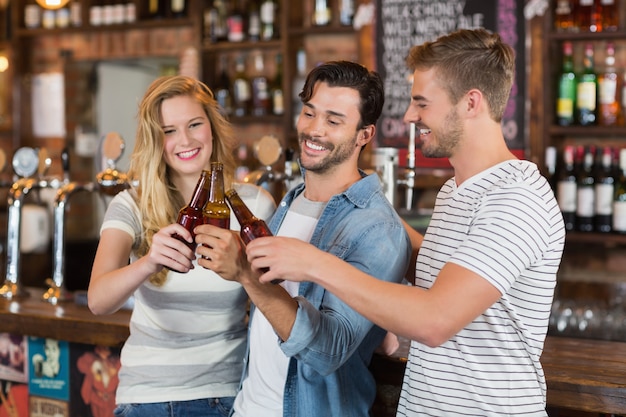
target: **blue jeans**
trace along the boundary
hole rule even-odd
[[[114,416],[125,417],[227,417],[229,414],[234,402],[234,397],[225,397],[221,398],[210,398],[186,401],[176,401],[157,403],[145,403],[119,404],[114,411]]]

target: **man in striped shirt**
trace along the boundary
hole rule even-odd
[[[517,159],[509,150],[502,133],[501,122],[514,79],[515,58],[513,49],[494,34],[482,29],[461,30],[412,48],[406,61],[413,74],[411,99],[404,121],[415,123],[420,130],[421,150],[428,157],[447,157],[454,169],[454,177],[445,183],[438,194],[431,222],[424,236],[410,230],[414,249],[419,248],[414,288],[374,279],[338,259],[301,242],[291,242],[289,252],[267,258],[280,244],[272,238],[259,239],[248,246],[247,253],[254,267],[270,267],[260,280],[267,283],[278,276],[314,282],[326,288],[373,322],[412,341],[397,416],[546,416],[546,384],[540,361],[565,237],[563,219],[550,186],[533,163]]]

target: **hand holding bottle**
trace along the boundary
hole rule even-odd
[[[192,234],[179,224],[175,223],[161,229],[153,235],[152,242],[149,252],[140,260],[149,263],[152,270],[150,273],[155,273],[160,271],[164,267],[180,273],[185,273],[194,268],[192,262],[196,257],[194,249],[190,248],[190,244],[186,239],[193,239]]]

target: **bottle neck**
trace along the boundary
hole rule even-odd
[[[202,209],[206,201],[208,196],[207,177],[207,171],[203,171],[197,184],[190,201],[189,206],[195,208]]]
[[[226,197],[230,204],[231,208],[235,215],[237,219],[241,225],[249,223],[252,220],[256,218],[249,209],[241,199],[234,189],[231,189],[226,192]]]
[[[208,197],[209,201],[218,202],[225,202],[224,188],[223,171],[223,167],[220,163],[219,166],[216,163],[212,164],[211,175],[210,188]]]

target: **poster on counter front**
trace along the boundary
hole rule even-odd
[[[120,368],[120,348],[114,348],[105,346],[70,343],[70,360],[71,364],[70,413],[72,417],[111,417],[115,408],[115,396],[119,380],[118,375]]]
[[[65,401],[69,401],[69,344],[67,341],[60,341],[50,338],[28,337],[29,365],[29,390],[31,395],[57,399]]]
[[[27,341],[25,336],[7,333],[0,333],[0,380],[27,383],[28,379],[26,361],[27,355]]]
[[[28,390],[27,384],[23,383],[17,383],[10,381],[0,381],[0,417],[29,417]]]
[[[34,396],[30,396],[30,413],[29,417],[70,417],[68,403],[64,401],[48,398]]]

